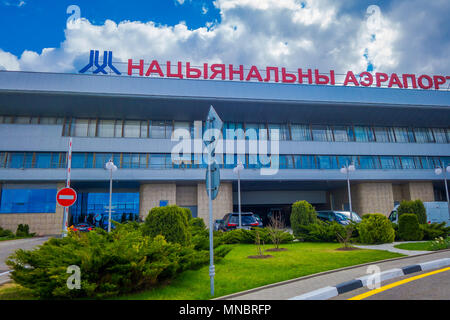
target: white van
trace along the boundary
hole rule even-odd
[[[428,223],[437,223],[446,222],[446,226],[450,226],[450,215],[447,202],[423,202],[424,206],[426,210],[427,220]],[[400,205],[396,205],[392,211],[389,216],[389,220],[395,223],[398,223],[398,217],[397,210]]]

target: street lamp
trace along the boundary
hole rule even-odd
[[[445,187],[447,201],[448,205],[449,218],[450,220],[450,205],[448,189],[447,183],[447,179],[446,172],[449,172],[450,174],[450,164],[449,167],[448,165],[444,171],[443,168],[439,167],[438,166],[435,170],[435,174],[438,175],[439,175],[443,174]]]
[[[238,176],[238,194],[239,220],[239,228],[243,227],[242,226],[241,211],[241,202],[240,183],[240,172],[244,170],[244,167],[241,161],[239,159],[238,162],[237,166],[233,169],[233,173],[237,174]]]
[[[347,180],[348,194],[349,202],[350,216],[350,220],[354,221],[353,220],[352,208],[351,195],[350,184],[349,173],[355,171],[355,166],[352,164],[348,165],[347,165],[340,169],[340,172],[344,174],[346,174]]]
[[[110,178],[109,205],[109,211],[108,228],[108,232],[112,231],[111,230],[111,217],[112,199],[112,172],[117,170],[117,167],[113,162],[111,158],[105,165],[105,169],[110,171]]]

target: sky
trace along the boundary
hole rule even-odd
[[[79,0],[0,0],[0,70],[42,71],[47,72],[76,72],[87,64],[90,50],[113,51],[115,60],[127,62],[129,58],[161,61],[184,62],[200,65],[205,62],[264,67],[269,66],[285,67],[289,69],[306,68],[318,69],[322,72],[333,70],[344,73],[350,70],[355,72],[368,71],[375,72],[450,75],[450,0],[444,0],[340,0],[157,0],[97,1]],[[70,9],[70,5],[76,5],[80,11]]]

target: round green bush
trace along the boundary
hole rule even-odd
[[[301,237],[303,233],[302,232],[303,228],[306,226],[317,223],[317,214],[313,206],[309,202],[302,200],[304,201],[299,201],[295,202],[292,206],[292,211],[290,217],[291,226],[295,237]]]
[[[427,223],[427,219],[426,210],[421,200],[413,200],[411,201],[402,201],[399,206],[397,210],[399,219],[400,219],[400,216],[407,213],[411,214],[415,214],[417,216],[419,224],[423,224]]]
[[[175,205],[172,205],[164,207],[155,207],[151,209],[145,220],[145,224],[143,228],[144,234],[153,237],[159,235],[163,235],[168,242],[178,243],[182,245],[186,245],[190,243],[190,233],[188,229],[188,224],[186,210]]]
[[[420,227],[417,216],[416,214],[409,214],[405,213],[400,216],[399,221],[399,238],[406,241],[420,241],[423,237],[423,233]]]
[[[395,238],[395,232],[390,221],[387,217],[379,213],[370,214],[364,215],[362,220],[357,226],[359,234],[359,242],[366,244],[371,244],[392,243]]]

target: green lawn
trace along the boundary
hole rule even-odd
[[[428,251],[432,251],[431,246],[431,242],[433,241],[425,241],[427,242],[408,243],[399,244],[394,246],[396,248],[405,250],[409,250]]]
[[[265,252],[274,258],[264,259],[247,259],[248,255],[256,255],[255,245],[233,245],[233,250],[220,262],[216,264],[215,291],[215,297],[221,296],[269,284],[338,268],[402,256],[402,255],[385,251],[371,250],[337,251],[340,245],[332,243],[294,243],[283,245],[289,251],[277,252]],[[186,272],[182,274],[169,285],[140,293],[119,297],[121,299],[170,299],[174,300],[181,299],[210,299],[209,265],[198,270]]]
[[[221,296],[265,285],[329,270],[375,261],[398,257],[403,255],[385,251],[369,250],[337,251],[341,244],[333,243],[292,243],[281,246],[289,250],[280,252],[266,252],[274,257],[266,259],[250,259],[246,256],[257,254],[255,245],[232,245],[233,249],[223,260],[216,264],[215,291],[215,297]],[[184,299],[188,300],[195,299],[210,300],[209,266],[205,266],[198,270],[185,272],[181,274],[169,284],[147,291],[119,297],[114,299],[163,299],[173,300]],[[9,299],[26,299],[32,298],[27,291],[19,286],[11,285],[0,287],[0,300]],[[266,250],[271,246],[265,246]]]

